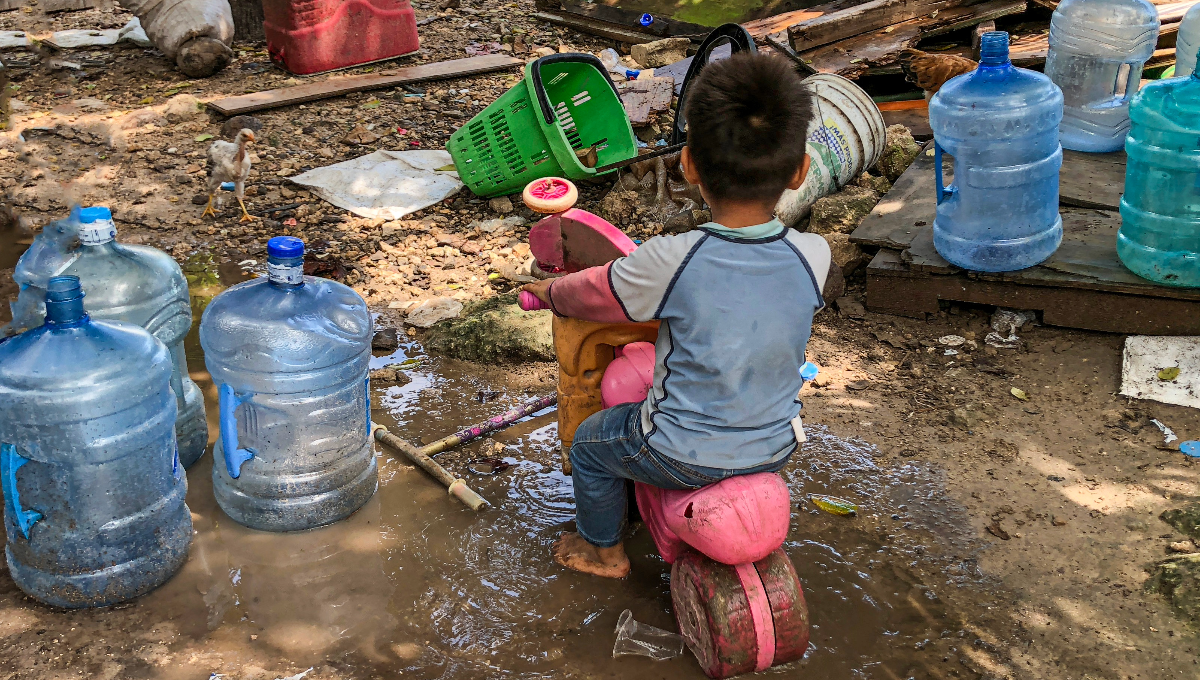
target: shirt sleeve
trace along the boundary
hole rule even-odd
[[[630,320],[613,292],[609,280],[609,270],[614,263],[610,262],[602,266],[593,267],[555,279],[549,289],[550,306],[557,315],[604,323],[618,323]]]
[[[685,266],[690,255],[707,236],[702,230],[694,230],[684,234],[669,236],[661,236],[650,239],[628,256],[616,260],[609,266],[608,279],[613,295],[629,320],[641,322],[658,319],[664,301],[677,276],[677,272]]]
[[[820,292],[822,292],[829,272],[831,260],[831,252],[830,245],[823,236],[811,233],[803,233],[790,230],[787,237],[807,262]]]

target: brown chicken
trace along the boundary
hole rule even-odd
[[[978,62],[960,56],[945,54],[933,54],[910,48],[902,51],[899,62],[907,81],[923,89],[927,100],[943,86],[950,78],[975,70]]]

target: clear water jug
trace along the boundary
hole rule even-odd
[[[1176,63],[1174,76],[1179,77],[1185,77],[1194,74],[1200,51],[1200,3],[1191,7],[1184,16],[1179,26],[1176,42]]]
[[[1117,254],[1126,267],[1140,276],[1167,285],[1185,287],[1200,287],[1200,72],[1193,72],[1189,77],[1156,81],[1147,85],[1134,99],[1130,108],[1132,127],[1126,143],[1128,159],[1124,194],[1120,206],[1122,221],[1117,240]]]
[[[21,288],[17,301],[12,305],[14,329],[37,327],[43,322],[46,281],[56,274],[79,276],[87,292],[86,308],[91,318],[123,321],[142,326],[165,344],[170,350],[174,367],[171,380],[179,411],[176,426],[182,464],[189,468],[203,453],[209,440],[202,392],[189,376],[184,349],[184,339],[190,329],[192,318],[186,280],[178,264],[169,255],[155,248],[117,243],[115,226],[108,207],[74,209],[69,217],[46,226],[19,261],[13,276]]]
[[[1143,66],[1155,51],[1160,24],[1155,6],[1146,0],[1062,0],[1052,14],[1045,74],[1063,90],[1064,114],[1060,130],[1063,148],[1087,152],[1110,152],[1122,149],[1129,126],[1128,104],[1139,87]]]
[[[170,384],[173,362],[166,347],[141,327],[121,322],[90,320],[85,311],[78,277],[52,277],[47,283],[45,324],[0,343],[0,479],[3,488],[7,563],[15,583],[30,596],[51,605],[70,608],[111,605],[146,593],[170,578],[185,562],[192,538],[191,514],[185,503],[187,484],[178,457],[174,427],[177,406]]]
[[[303,242],[293,237],[275,237],[268,241],[268,276],[232,287],[212,299],[203,314],[199,333],[207,367],[219,391],[220,431],[214,452],[213,481],[217,502],[233,520],[252,528],[274,531],[302,530],[330,523],[350,515],[375,493],[378,475],[370,434],[368,373],[373,322],[363,299],[350,288],[331,280],[303,275]]]
[[[1009,58],[1007,32],[988,32],[982,37],[980,66],[975,71],[952,78],[934,95],[929,106],[929,118],[935,139],[937,208],[933,228],[935,249],[950,263],[971,270],[991,272],[1013,271],[1038,264],[1054,253],[1062,239],[1062,222],[1059,212],[1059,170],[1063,159],[1057,131],[1062,114],[1062,95],[1058,87],[1042,74],[1014,67]],[[943,186],[941,153],[949,153],[955,158],[954,181],[950,187]]]

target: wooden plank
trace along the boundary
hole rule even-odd
[[[829,44],[864,33],[881,29],[906,21],[922,17],[954,7],[970,4],[967,0],[872,0],[860,5],[807,20],[789,27],[788,34],[792,47],[798,52]]]
[[[855,79],[871,68],[895,64],[902,49],[915,46],[921,40],[972,26],[982,22],[1022,12],[1026,9],[1026,0],[991,0],[977,5],[952,8],[938,13],[936,17],[924,17],[904,22],[879,30],[866,33],[832,44],[801,52],[800,56],[820,72],[836,74]]]
[[[1118,210],[1124,189],[1126,169],[1126,155],[1124,150],[1100,154],[1064,150],[1063,168],[1060,172],[1060,202],[1066,205],[1111,210]]]
[[[70,11],[79,11],[93,8],[97,6],[96,0],[45,0],[38,5],[46,14]]]
[[[414,66],[397,69],[378,74],[334,77],[321,81],[220,99],[208,103],[209,107],[227,116],[275,108],[344,95],[353,92],[373,90],[396,86],[401,84],[460,77],[496,71],[524,64],[523,60],[505,55],[488,55]]]
[[[678,20],[655,13],[653,23],[648,27],[641,27],[640,20],[644,12],[607,5],[600,2],[579,2],[575,0],[560,0],[561,12],[615,25],[640,29],[659,38],[674,37],[693,37],[699,40],[712,30],[711,27]]]
[[[0,12],[14,11],[19,9],[26,4],[26,0],[0,0]]]
[[[650,114],[669,110],[674,93],[674,79],[654,77],[622,82],[617,84],[619,96],[632,125],[636,126],[648,124],[650,120]]]
[[[787,30],[790,26],[831,13],[851,8],[861,3],[861,0],[834,0],[834,1],[811,7],[744,22],[740,24],[757,40],[764,38],[768,35]]]
[[[920,230],[931,224],[936,211],[936,199],[934,191],[934,157],[927,152],[932,151],[933,143],[928,143],[906,171],[896,180],[891,189],[852,233],[849,238],[852,242],[862,245],[903,250],[907,249]],[[948,185],[953,177],[953,159],[947,156],[945,160],[944,180]]]
[[[542,11],[534,14],[534,18],[543,21],[593,35],[629,44],[638,44],[655,41],[660,37],[626,27],[602,22],[561,11]]]

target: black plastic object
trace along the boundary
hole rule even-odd
[[[553,125],[556,119],[553,109],[548,97],[542,80],[541,69],[543,65],[562,62],[585,63],[594,67],[603,77],[605,81],[619,99],[619,92],[608,73],[607,69],[601,61],[593,55],[581,53],[562,53],[543,57],[534,62],[531,71],[535,94],[540,108],[547,125]]]
[[[687,99],[693,80],[708,62],[713,50],[719,46],[726,44],[730,44],[731,54],[744,51],[756,54],[757,50],[753,37],[740,25],[735,23],[727,23],[711,31],[702,42],[689,67],[680,93],[671,136],[667,143],[672,146],[686,142],[686,122],[684,114]]]

